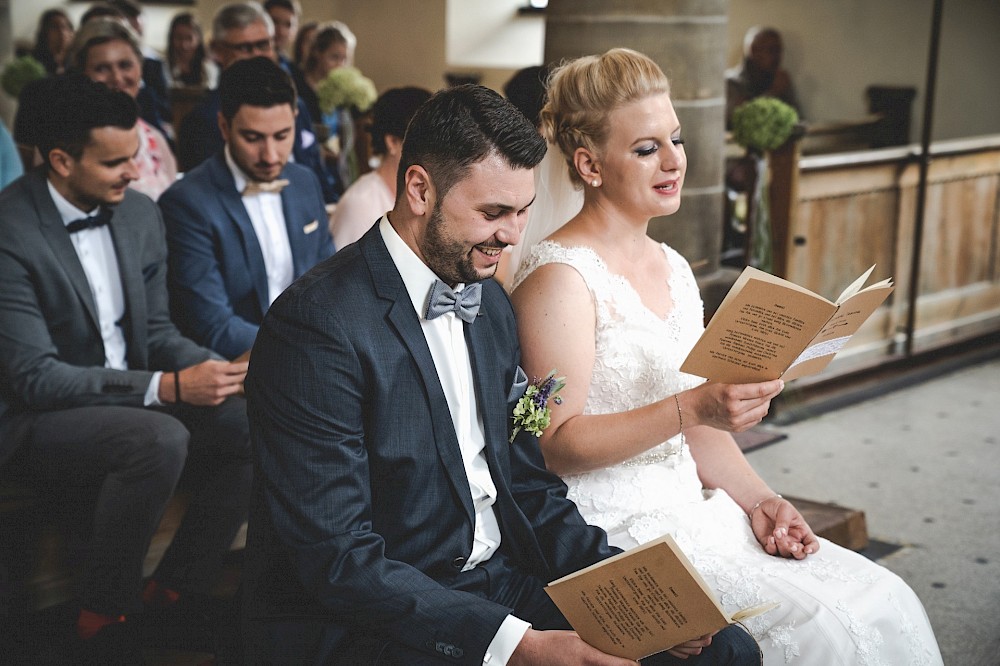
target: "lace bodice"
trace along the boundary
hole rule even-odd
[[[597,251],[585,246],[567,247],[553,241],[543,241],[531,249],[513,283],[515,288],[534,270],[551,262],[570,265],[582,276],[592,296],[595,312],[595,358],[585,410],[587,414],[617,413],[641,407],[697,385],[704,380],[679,372],[678,368],[703,331],[703,307],[694,276],[688,264],[680,254],[665,244],[660,245],[670,268],[668,287],[673,306],[663,319],[646,307],[625,277],[611,273]],[[640,464],[660,461],[666,456],[679,451],[681,437],[675,437],[623,464]]]

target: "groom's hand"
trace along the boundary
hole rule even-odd
[[[528,629],[508,661],[509,666],[635,666],[638,662],[606,654],[587,644],[574,631],[540,631]]]
[[[770,401],[780,393],[784,386],[784,382],[779,380],[747,384],[720,384],[709,382],[678,395],[679,403],[684,415],[683,421],[685,426],[703,425],[729,432],[741,432],[759,423],[768,413]]]

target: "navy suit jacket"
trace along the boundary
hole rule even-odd
[[[187,174],[164,192],[158,202],[166,221],[171,311],[175,322],[184,334],[230,359],[250,350],[269,304],[267,279],[262,252],[251,221],[221,151]],[[290,181],[280,194],[293,261],[293,276],[298,277],[334,252],[326,214],[318,182],[310,170],[289,162],[280,176]]]
[[[127,371],[104,368],[106,354],[95,303],[84,269],[48,190],[43,167],[27,174],[0,192],[0,339],[0,429],[14,416],[25,411],[45,411],[97,405],[143,406],[145,393],[155,370],[169,371],[183,369],[214,356],[210,351],[183,337],[170,321],[166,285],[166,249],[160,212],[148,197],[128,189],[122,202],[114,207],[109,225],[117,259],[125,303],[125,315],[121,323],[127,346]],[[20,441],[0,437],[0,463]]]
[[[257,475],[244,570],[244,613],[262,632],[280,623],[286,650],[309,640],[308,625],[324,624],[344,634],[359,632],[444,658],[440,646],[446,646],[449,662],[480,666],[487,647],[511,608],[452,587],[472,549],[475,514],[459,445],[443,390],[416,312],[376,225],[363,237],[302,277],[277,299],[266,316],[255,345],[246,386]],[[601,529],[586,525],[560,479],[547,471],[535,438],[523,432],[510,444],[512,407],[528,385],[518,367],[519,350],[512,308],[500,284],[484,281],[481,316],[465,327],[479,407],[485,431],[486,457],[499,494],[495,507],[502,534],[501,550],[515,568],[547,582],[613,554]]]

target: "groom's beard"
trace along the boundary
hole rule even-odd
[[[422,249],[422,253],[428,266],[441,280],[450,285],[475,282],[491,277],[496,271],[495,265],[481,271],[477,269],[472,259],[474,248],[448,235],[439,202],[437,202],[428,221]],[[503,245],[494,242],[479,244],[502,249]]]

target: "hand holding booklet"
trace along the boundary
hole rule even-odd
[[[890,278],[862,288],[876,266],[872,266],[832,302],[798,285],[751,267],[746,268],[725,298],[703,334],[679,370],[723,383],[752,383],[782,378],[786,381],[818,372],[827,366],[836,354],[894,289]]]
[[[670,536],[666,535],[552,582],[545,589],[582,640],[608,654],[638,660],[719,630],[734,622],[758,615],[777,607],[777,603],[765,604],[730,615],[721,606],[704,580]]]

